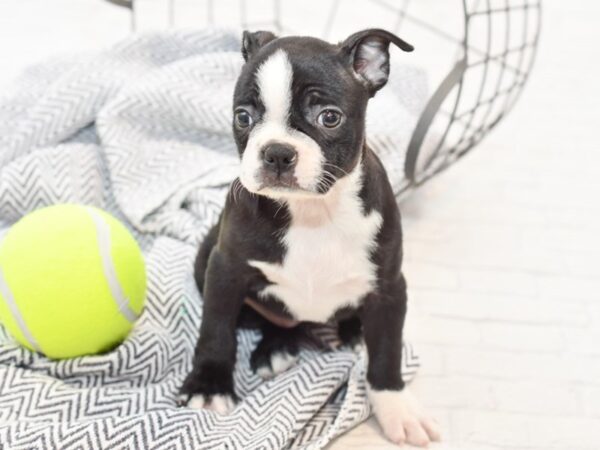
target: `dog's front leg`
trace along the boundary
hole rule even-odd
[[[184,382],[180,390],[182,402],[193,408],[206,408],[222,414],[228,413],[235,405],[235,396],[233,378],[237,347],[236,332],[236,324],[245,293],[242,278],[229,259],[215,248],[212,252],[208,261],[204,289],[202,322],[193,360],[193,367]]]
[[[417,401],[405,387],[401,374],[402,334],[407,307],[406,286],[403,276],[401,274],[396,280],[380,282],[377,291],[369,295],[363,305],[361,317],[369,360],[367,372],[368,392],[372,407],[386,437],[396,444],[408,443],[412,445],[425,446],[432,440],[439,440],[438,424],[426,415]]]

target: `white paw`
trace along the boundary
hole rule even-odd
[[[359,354],[366,351],[366,345],[363,339],[360,339],[353,344],[351,348],[353,352]]]
[[[213,395],[212,397],[208,398],[201,394],[195,394],[187,399],[187,406],[192,409],[204,409],[216,412],[217,413],[223,415],[229,414],[235,408],[235,402],[231,396],[227,395]]]
[[[297,363],[298,357],[294,355],[290,354],[286,352],[276,352],[271,355],[270,366],[263,366],[259,367],[256,371],[257,375],[266,380],[272,378],[278,374],[283,373]]]
[[[383,390],[379,391],[369,388],[368,391],[370,400],[376,416],[385,436],[391,441],[400,445],[407,443],[415,446],[426,447],[431,441],[440,441],[440,429],[439,424],[425,413],[416,398],[406,389],[399,391]]]

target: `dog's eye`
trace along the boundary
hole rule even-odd
[[[340,124],[342,116],[340,112],[332,109],[326,109],[321,112],[317,118],[317,121],[319,124],[328,128],[335,128]]]
[[[234,116],[236,126],[240,128],[246,128],[252,125],[253,123],[253,119],[249,112],[247,110],[243,109],[239,109],[235,111]]]

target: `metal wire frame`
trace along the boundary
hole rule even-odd
[[[540,33],[541,19],[541,0],[504,0],[504,6],[496,6],[501,0],[462,0],[462,10],[464,25],[462,38],[451,34],[421,18],[411,14],[408,9],[410,0],[395,0],[399,5],[392,5],[389,0],[369,0],[397,16],[392,30],[397,32],[404,22],[408,22],[432,33],[448,42],[455,43],[459,49],[456,63],[431,96],[421,114],[407,147],[404,170],[406,181],[396,190],[398,195],[413,186],[420,185],[449,166],[467,153],[483,139],[508,113],[519,97],[527,81],[534,62]],[[245,27],[271,26],[276,32],[298,33],[286,24],[282,13],[281,0],[273,0],[273,19],[263,24],[248,22],[247,0],[239,0],[240,26]],[[321,37],[328,38],[339,10],[341,0],[330,0]],[[505,23],[502,50],[493,52],[493,44],[496,40],[495,28],[503,18]],[[472,24],[485,20],[484,47],[476,46],[482,36],[474,37],[471,32]],[[214,0],[202,0],[206,8],[207,24],[215,25]],[[472,74],[478,71],[481,75],[475,98],[470,98],[464,93],[477,81],[470,80]],[[107,0],[132,9],[132,27],[135,31],[135,0]],[[175,0],[168,0],[168,19],[170,26],[174,25]],[[492,94],[484,94],[492,76],[493,69],[497,70],[497,79]],[[516,13],[521,14],[523,23],[518,30],[510,17]],[[520,32],[519,45],[511,46],[511,36]],[[517,58],[516,64],[509,61],[512,56]]]
[[[477,6],[469,8],[467,1],[463,0],[464,22],[463,57],[459,59],[454,67],[431,97],[418,122],[408,147],[405,163],[405,173],[408,183],[401,188],[400,193],[413,185],[420,185],[449,166],[467,153],[485,137],[513,107],[527,81],[534,62],[540,33],[541,20],[541,0],[526,1],[516,6],[505,0],[505,8],[491,8],[490,0],[486,0],[486,9],[476,10]],[[477,68],[483,72],[474,104],[464,104],[464,88],[469,73]],[[470,39],[470,28],[474,20],[482,19],[487,20],[487,36],[484,50],[474,47]],[[503,51],[492,55],[492,46],[494,19],[495,15],[503,15],[506,21]],[[511,13],[518,10],[522,12],[521,45],[513,48],[509,48],[511,33],[516,32],[511,26]],[[483,97],[491,65],[495,65],[499,71],[493,94]],[[431,151],[423,152],[425,139],[431,132],[441,136]],[[457,128],[463,128],[457,134],[458,138],[449,143],[451,131]],[[448,122],[441,130],[433,125],[438,122],[444,117]],[[516,54],[518,59],[516,65],[509,63],[507,57]],[[533,34],[529,28],[531,16],[535,17]],[[502,86],[509,77],[508,87]],[[527,61],[524,55],[530,53]],[[483,113],[477,116],[483,108]]]

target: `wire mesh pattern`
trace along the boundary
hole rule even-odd
[[[412,184],[420,184],[447,167],[474,147],[510,110],[520,95],[532,68],[539,38],[541,6],[540,1],[525,1],[518,4],[506,0],[502,2],[480,1],[471,4],[464,0],[464,39],[462,43],[462,53],[454,67],[433,94],[416,127],[407,151],[405,174]],[[472,37],[477,32],[478,40]]]
[[[338,0],[305,0],[301,3],[277,0],[161,0],[167,27],[179,26],[188,19],[184,25],[235,26],[250,29],[269,29],[281,34],[311,34],[330,40],[347,35],[361,27],[375,26],[385,28],[413,41],[429,61],[422,61],[436,87],[422,111],[407,148],[404,164],[405,181],[397,188],[398,195],[412,186],[421,184],[450,165],[478,144],[508,113],[519,97],[532,69],[540,32],[541,0],[362,0],[353,2]],[[108,0],[127,4],[132,10],[132,27],[136,27],[136,11],[149,0]],[[434,59],[443,60],[447,54],[453,57],[443,65],[427,65]],[[189,13],[192,4],[196,15]]]

